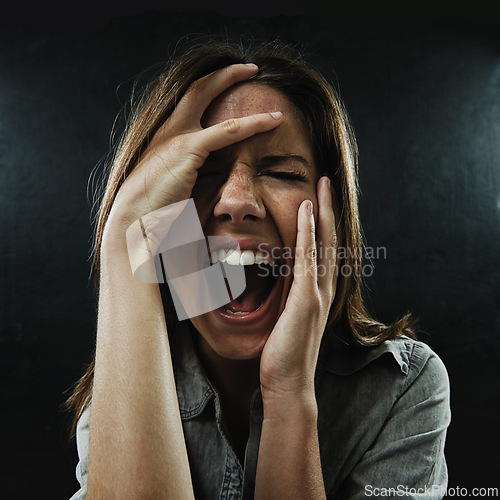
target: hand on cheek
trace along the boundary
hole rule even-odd
[[[316,223],[314,215],[313,204],[310,200],[302,201],[298,211],[298,224],[293,281],[284,310],[274,328],[264,348],[261,359],[260,378],[263,398],[288,397],[296,395],[314,395],[314,376],[319,350],[329,311],[335,295],[335,253],[337,241],[335,230],[335,222],[329,178],[323,177],[318,181],[317,192],[318,206]]]

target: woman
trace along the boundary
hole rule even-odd
[[[376,488],[406,488],[406,495],[441,499],[447,478],[443,449],[449,418],[448,379],[442,362],[425,344],[415,341],[408,316],[389,326],[374,321],[365,310],[360,292],[361,240],[357,206],[356,143],[340,100],[326,80],[290,49],[277,44],[249,47],[216,42],[194,47],[177,59],[148,87],[131,117],[113,161],[99,213],[96,233],[95,268],[99,289],[99,310],[95,361],[80,381],[70,401],[76,410],[79,462],[77,472],[82,488],[73,498],[204,498],[358,498],[381,493]],[[221,308],[178,322],[164,285],[140,282],[132,275],[126,230],[152,213],[193,198],[204,235],[230,238],[239,245],[238,257],[245,266],[247,289]],[[211,261],[223,260],[229,248],[217,248]],[[272,271],[273,277],[260,277],[258,269]]]

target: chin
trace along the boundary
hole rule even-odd
[[[234,360],[249,360],[259,358],[278,317],[267,325],[261,324],[257,326],[255,325],[242,324],[232,325],[230,321],[220,320],[220,314],[213,311],[198,318],[192,320],[193,325],[200,335],[205,346],[222,358]]]
[[[247,341],[232,343],[228,343],[222,344],[219,342],[210,343],[210,346],[213,351],[221,357],[225,359],[239,361],[258,359],[261,355],[266,342],[270,334],[266,334],[263,338]]]

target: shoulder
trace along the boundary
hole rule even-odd
[[[444,401],[449,399],[449,381],[447,371],[442,360],[426,343],[406,337],[391,340],[374,347],[339,350],[327,347],[320,357],[317,373],[317,389],[319,397],[329,407],[332,395],[348,404],[366,407],[367,412],[377,400],[376,405],[384,404],[385,411],[389,411],[399,398],[403,397],[407,401],[416,404],[420,401],[437,398]]]
[[[447,371],[443,362],[436,352],[435,352],[426,344],[422,342],[409,339],[403,341],[411,347],[410,355],[408,359],[408,372],[406,382],[406,387],[413,385],[417,380],[421,383],[425,383],[429,389],[441,387],[444,388],[449,388],[449,380]]]
[[[407,384],[411,384],[416,378],[422,375],[426,377],[436,376],[447,380],[447,371],[441,359],[428,345],[423,342],[406,337],[386,341],[377,346],[371,347],[359,347],[340,350],[325,345],[319,370],[342,376],[349,376],[369,366],[389,364],[402,373]]]
[[[385,342],[375,347],[338,350],[329,347],[319,360],[317,377],[318,429],[327,491],[333,491],[356,470],[366,483],[380,469],[379,478],[396,478],[396,471],[404,475],[409,460],[415,463],[426,456],[422,469],[426,475],[438,463],[437,471],[445,471],[442,454],[445,432],[450,422],[449,389],[448,377],[445,366],[437,354],[425,343],[408,338],[402,338]]]

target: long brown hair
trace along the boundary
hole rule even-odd
[[[108,163],[107,182],[103,191],[98,196],[100,203],[97,214],[93,255],[93,268],[95,285],[98,290],[100,267],[100,249],[104,227],[119,188],[135,166],[152,137],[169,116],[192,82],[218,69],[237,63],[256,63],[260,73],[252,80],[268,85],[281,92],[297,108],[309,132],[316,165],[329,175],[337,202],[339,218],[338,225],[339,238],[345,250],[338,266],[353,272],[339,274],[335,299],[330,312],[328,327],[329,336],[342,338],[344,342],[354,347],[369,347],[403,335],[414,337],[413,322],[408,314],[389,326],[377,321],[366,310],[362,296],[362,267],[363,243],[358,211],[357,159],[358,155],[356,140],[348,117],[338,93],[322,74],[307,63],[296,49],[278,42],[245,45],[224,41],[211,41],[194,45],[166,66],[163,72],[144,88],[132,109],[120,141]],[[78,383],[68,401],[68,406],[75,411],[73,430],[79,417],[91,400],[94,366],[94,360]]]

